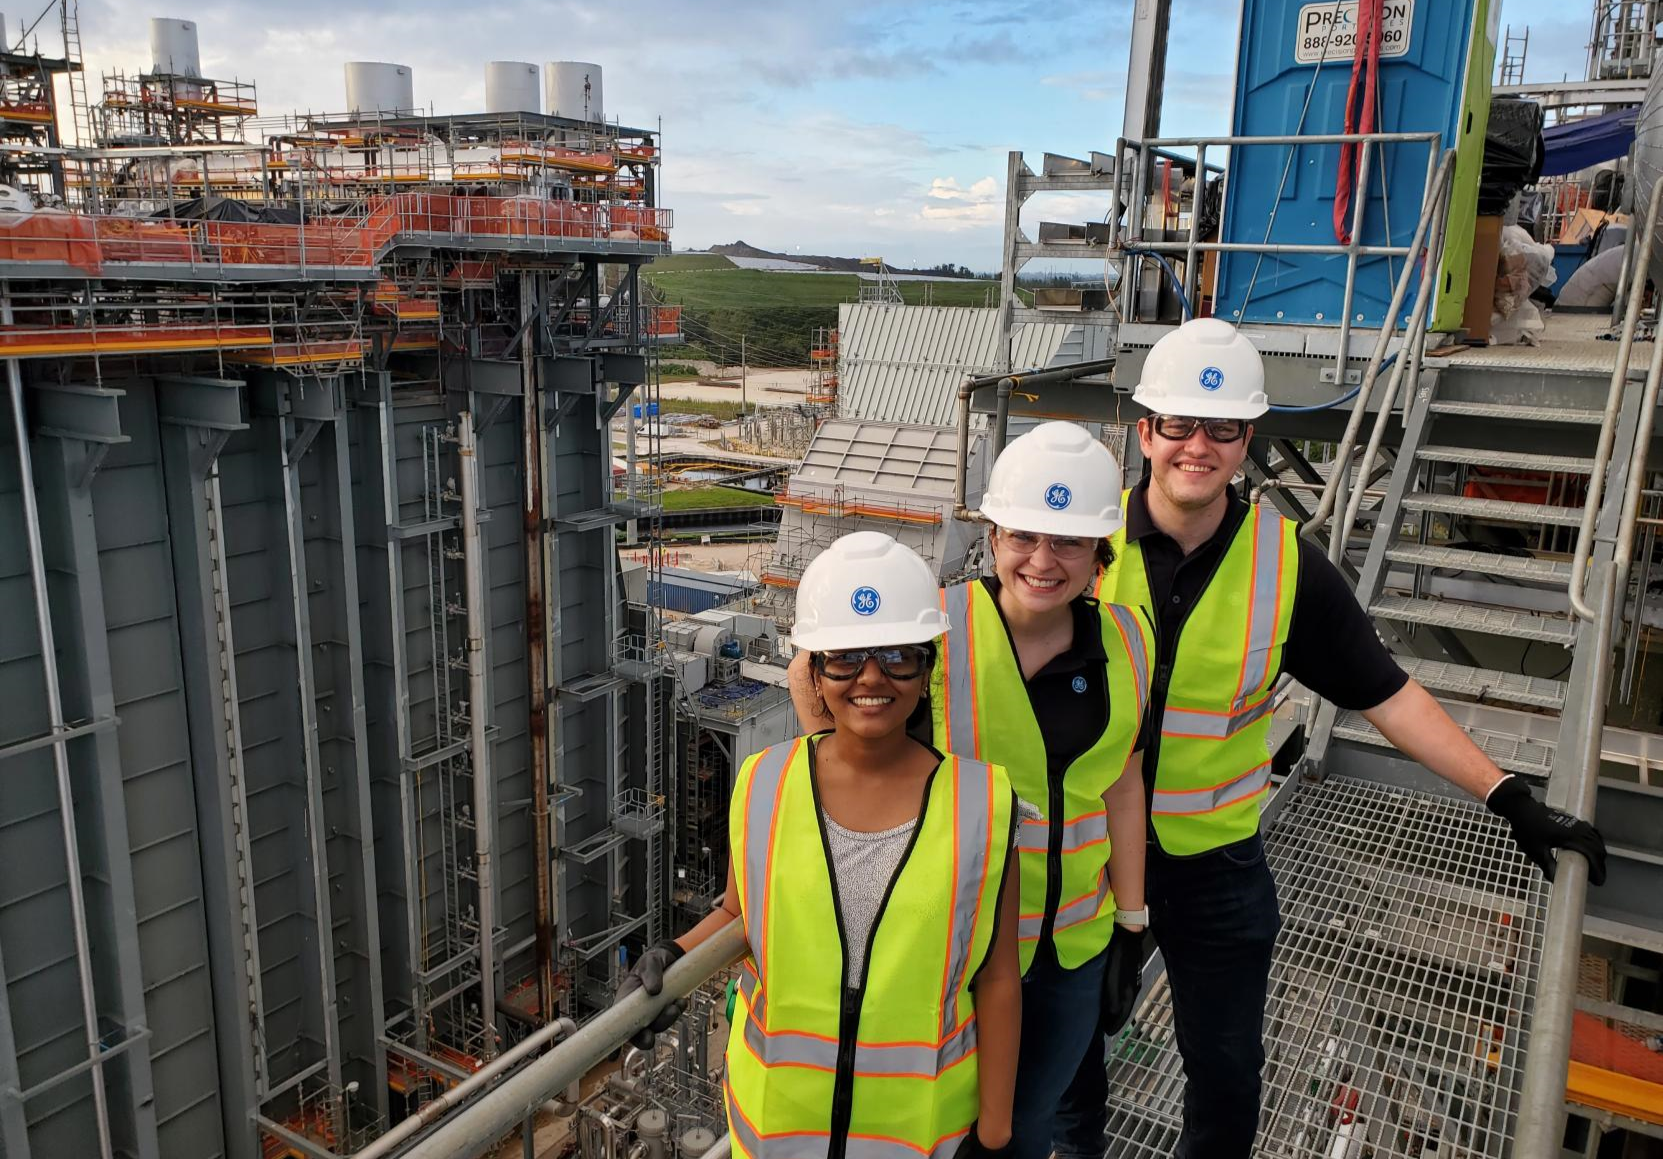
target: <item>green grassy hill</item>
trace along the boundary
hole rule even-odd
[[[815,327],[836,327],[838,305],[857,300],[861,281],[856,275],[777,272],[739,269],[718,255],[690,254],[661,259],[643,268],[643,275],[661,302],[684,307],[684,332],[689,340],[688,348],[668,350],[666,356],[706,357],[721,362],[737,362],[742,334],[751,360],[756,365],[805,366]],[[929,302],[945,306],[986,306],[995,299],[998,285],[992,281],[897,282],[903,301],[913,305]]]

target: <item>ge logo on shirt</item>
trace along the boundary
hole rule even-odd
[[[1206,391],[1218,391],[1224,383],[1224,375],[1221,369],[1217,367],[1207,367],[1200,374],[1200,384]]]
[[[1070,505],[1072,498],[1071,490],[1065,484],[1058,483],[1050,485],[1045,494],[1045,501],[1050,508],[1061,511]]]
[[[1071,686],[1074,692],[1081,695],[1087,691],[1087,682],[1085,677],[1081,675],[1076,675],[1071,682]]]
[[[868,586],[864,586],[855,590],[852,596],[851,605],[856,614],[863,616],[870,616],[876,613],[879,609],[881,602],[880,594],[873,588]]]

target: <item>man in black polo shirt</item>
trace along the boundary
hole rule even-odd
[[[1540,804],[1522,779],[1499,770],[1430,694],[1397,666],[1340,574],[1323,553],[1267,507],[1253,508],[1229,487],[1245,458],[1252,420],[1267,411],[1262,362],[1251,342],[1226,322],[1206,318],[1185,324],[1151,349],[1135,399],[1152,412],[1137,427],[1150,475],[1130,493],[1118,563],[1103,579],[1102,599],[1146,606],[1158,628],[1157,665],[1149,707],[1160,724],[1143,760],[1152,805],[1147,880],[1150,928],[1166,964],[1186,1082],[1184,1130],[1176,1154],[1187,1159],[1229,1159],[1249,1155],[1259,1120],[1263,1016],[1279,913],[1257,821],[1269,787],[1267,734],[1276,680],[1282,671],[1341,708],[1358,710],[1403,754],[1481,800],[1509,822],[1519,847],[1551,878],[1557,849],[1570,848],[1588,858],[1592,882],[1604,879],[1604,844],[1593,826]],[[1102,1035],[1098,1037],[1057,1117],[1057,1159],[1098,1159],[1103,1153],[1106,1097]],[[1136,962],[1122,962],[1119,977],[1134,978]]]

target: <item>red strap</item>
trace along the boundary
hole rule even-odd
[[[1344,134],[1374,132],[1383,21],[1383,0],[1358,0],[1353,67],[1346,101]],[[1344,143],[1341,148],[1333,221],[1336,238],[1341,245],[1350,245],[1351,204],[1361,150],[1357,143]],[[1357,108],[1360,73],[1365,81],[1361,109]]]

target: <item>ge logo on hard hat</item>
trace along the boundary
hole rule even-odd
[[[881,597],[877,590],[869,586],[864,586],[855,590],[852,596],[851,605],[856,614],[863,616],[870,616],[878,612],[881,602]]]
[[[1217,367],[1207,367],[1200,373],[1200,384],[1205,390],[1215,391],[1221,388],[1224,382],[1224,375],[1221,369]]]
[[[1069,506],[1072,500],[1071,490],[1065,484],[1055,483],[1048,488],[1045,494],[1045,503],[1054,510],[1064,510]]]

